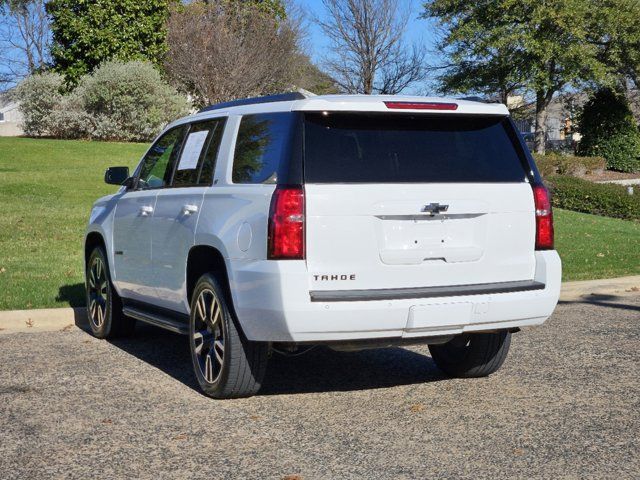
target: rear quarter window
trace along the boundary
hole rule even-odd
[[[294,129],[295,116],[289,112],[279,112],[266,114],[244,115],[241,119],[235,146],[232,174],[232,182],[237,183],[277,183],[279,179],[285,175],[284,171],[288,166],[291,149],[291,142]]]
[[[391,183],[524,182],[526,175],[519,148],[510,132],[509,118],[496,116],[427,115],[337,113],[310,113],[305,115],[304,142],[304,169],[305,181],[311,183]]]

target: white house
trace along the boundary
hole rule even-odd
[[[11,99],[6,95],[0,95],[0,136],[19,136],[23,134],[23,131],[21,125],[23,118],[22,114],[19,109],[19,103]]]

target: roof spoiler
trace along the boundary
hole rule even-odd
[[[216,104],[206,107],[200,110],[199,113],[215,110],[223,109],[240,106],[268,103],[302,100],[316,95],[311,92],[301,89],[297,91],[277,94],[257,97],[244,98]]]

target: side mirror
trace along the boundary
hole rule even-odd
[[[125,166],[118,166],[116,167],[109,167],[105,172],[104,181],[108,184],[119,185],[123,185],[125,181],[129,178],[129,168]]]

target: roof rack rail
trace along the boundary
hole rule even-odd
[[[473,101],[483,103],[489,104],[496,103],[500,103],[493,100],[482,97],[476,96],[467,96],[465,97],[458,97],[457,100]]]
[[[307,98],[307,95],[298,91],[292,92],[271,95],[234,100],[216,104],[204,108],[199,111],[199,113],[208,111],[240,106],[267,103],[300,100]]]

